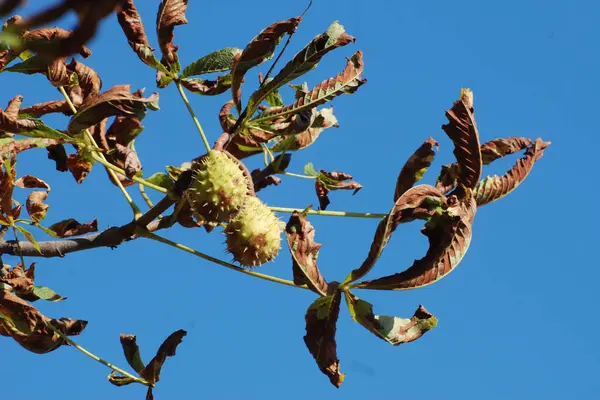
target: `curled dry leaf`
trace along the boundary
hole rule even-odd
[[[438,144],[434,139],[430,137],[412,154],[403,167],[397,179],[396,187],[394,197],[394,201],[397,201],[399,197],[412,187],[421,179],[433,160],[435,155],[435,151],[439,148]]]
[[[269,59],[273,56],[275,49],[280,42],[283,36],[287,34],[292,35],[301,21],[303,17],[296,17],[283,21],[275,22],[263,30],[250,42],[239,56],[235,59],[232,71],[232,88],[233,100],[239,112],[241,112],[241,86],[245,73],[250,69],[260,64]]]
[[[38,139],[36,138],[26,139],[0,138],[0,158],[10,157],[10,154],[17,153],[34,148],[49,148],[53,146],[57,145],[58,141],[54,139]]]
[[[64,148],[63,144],[53,144],[47,146],[48,158],[55,161],[55,166],[58,171],[64,172],[69,170],[68,163],[68,159],[65,148]]]
[[[268,120],[286,116],[292,114],[296,114],[302,111],[313,108],[330,101],[334,98],[343,94],[351,94],[357,91],[357,89],[368,81],[360,76],[364,70],[364,63],[361,51],[357,51],[347,62],[345,69],[341,73],[334,77],[327,80],[323,81],[302,97],[292,104],[284,107],[279,107],[271,108],[265,111],[257,117],[256,121]]]
[[[83,156],[78,153],[68,155],[67,162],[67,168],[72,174],[78,184],[81,184],[86,177],[91,172],[93,164]]]
[[[473,115],[474,111],[473,106],[473,93],[468,89],[462,89],[460,99],[454,103],[453,107],[445,112],[449,123],[441,127],[453,142],[455,147],[454,152],[457,160],[458,168],[458,182],[466,188],[473,189],[477,184],[481,176],[482,164],[482,158],[479,141],[479,136],[475,120]]]
[[[549,146],[551,142],[545,142],[538,138],[532,145],[527,148],[524,157],[518,160],[514,166],[503,176],[489,176],[479,182],[474,191],[474,196],[478,206],[488,204],[505,196],[511,192],[525,180],[536,161],[540,159],[543,155],[545,148]]]
[[[333,385],[339,388],[343,381],[345,374],[340,373],[340,363],[337,357],[337,348],[335,338],[337,321],[339,314],[341,297],[341,293],[338,289],[331,294],[318,298],[308,309],[305,317],[306,323],[306,334],[304,337],[305,344],[315,359],[319,368],[330,380]]]
[[[343,26],[335,22],[322,34],[317,36],[289,61],[273,79],[267,82],[251,95],[248,106],[249,111],[247,116],[251,117],[267,95],[276,89],[296,79],[316,67],[319,61],[329,52],[339,47],[344,46],[356,40],[346,33]]]
[[[10,134],[19,134],[25,136],[40,138],[57,139],[65,139],[69,137],[45,125],[42,121],[26,118],[13,118],[1,109],[0,110],[0,138],[4,136],[10,136]]]
[[[66,100],[60,100],[56,101],[50,101],[42,103],[35,104],[29,107],[21,108],[18,114],[23,118],[38,118],[45,115],[53,113],[61,113],[65,115],[72,115],[72,112]]]
[[[96,219],[90,222],[82,224],[72,218],[70,218],[65,220],[58,222],[50,226],[49,229],[53,231],[58,238],[63,238],[82,235],[87,233],[98,232],[98,224]]]
[[[321,244],[314,241],[315,232],[314,228],[307,219],[305,215],[295,210],[286,226],[286,235],[288,246],[292,255],[294,283],[300,285],[306,284],[309,289],[324,297],[328,292],[329,286],[324,278],[321,274],[317,264],[317,259]]]
[[[339,124],[336,118],[333,114],[333,107],[328,108],[324,108],[318,111],[310,128],[305,131],[293,136],[282,138],[274,144],[271,150],[274,152],[287,151],[296,151],[304,149],[313,144],[324,130],[331,127],[339,127]]]
[[[34,307],[13,293],[4,290],[0,292],[0,331],[0,335],[11,337],[24,348],[32,352],[39,354],[47,353],[55,350],[59,347],[67,344],[63,337],[58,335],[46,325],[51,325],[66,336],[79,335],[87,325],[87,321],[77,320],[62,318],[59,320],[51,319],[42,314]]]
[[[21,37],[23,43],[22,50],[28,49],[33,51],[49,60],[70,56],[75,53],[79,53],[82,57],[86,58],[92,53],[84,44],[86,40],[80,42],[79,38],[74,38],[74,32],[70,30],[55,27],[53,28],[43,28],[30,31],[24,31]],[[28,21],[18,22],[21,27],[27,27]]]
[[[185,13],[187,9],[188,0],[162,0],[159,6],[157,18],[157,29],[159,45],[163,56],[163,64],[171,64],[178,63],[177,51],[178,47],[173,43],[175,26],[187,24]]]
[[[373,268],[390,239],[392,234],[399,224],[412,221],[416,219],[429,219],[439,211],[445,199],[443,195],[434,188],[428,185],[419,185],[408,190],[401,196],[397,200],[389,214],[379,223],[367,257],[363,262],[361,266],[350,273],[343,283],[344,285],[357,280],[363,277]]]
[[[94,125],[111,116],[135,116],[140,119],[144,117],[147,109],[158,110],[158,92],[147,98],[140,97],[130,92],[130,85],[117,85],[100,95],[83,104],[82,109],[71,120],[67,129],[70,134],[75,134]]]
[[[54,302],[66,299],[59,295],[51,289],[41,286],[34,286],[35,274],[35,263],[32,263],[28,269],[24,270],[22,264],[19,264],[5,274],[4,275],[0,274],[0,282],[10,286],[15,294],[24,300],[33,301],[41,299]]]
[[[139,371],[140,376],[150,382],[155,383],[159,381],[161,369],[167,357],[175,356],[177,347],[181,342],[183,338],[188,333],[184,330],[178,330],[170,335],[160,346],[154,358],[147,364],[143,370]]]
[[[15,167],[16,163],[16,153],[12,153],[10,157],[7,161],[1,160],[0,161],[4,161],[0,168],[0,216],[3,214],[8,215],[12,215],[12,201],[14,185],[14,180],[16,173]]]
[[[474,198],[459,199],[452,194],[445,203],[446,208],[443,213],[434,215],[426,224],[422,232],[429,238],[429,248],[424,258],[415,261],[412,266],[403,272],[369,281],[360,282],[351,286],[367,289],[388,290],[404,290],[413,289],[431,284],[443,278],[456,268],[468,250],[472,236],[472,225],[477,206]]]
[[[221,94],[227,91],[231,86],[231,75],[223,75],[225,76],[220,76],[215,80],[211,80],[196,78],[185,78],[181,79],[181,84],[187,89],[192,92],[197,94],[204,95],[212,96]]]
[[[67,91],[74,105],[78,108],[84,104],[89,105],[99,94],[102,86],[102,82],[99,76],[95,70],[73,59],[67,67],[68,70],[77,75],[79,84],[68,86]]]
[[[4,109],[5,115],[9,118],[14,119],[18,119],[19,110],[21,106],[23,99],[24,99],[22,95],[18,95],[9,101],[9,102],[5,110]]]
[[[328,192],[335,190],[354,190],[353,195],[364,187],[357,182],[350,180],[354,179],[351,175],[341,172],[336,171],[328,172],[321,170],[315,182],[315,187],[317,195],[318,196],[321,210],[325,210],[330,203],[328,196]]]
[[[256,192],[270,185],[278,185],[282,180],[274,175],[276,174],[285,171],[291,162],[291,154],[281,154],[274,159],[268,166],[263,169],[257,169],[251,172],[251,176],[253,181],[255,192]]]
[[[421,305],[417,308],[414,314],[410,319],[374,314],[370,303],[360,299],[348,291],[345,296],[349,311],[354,321],[362,325],[376,336],[389,343],[395,346],[416,340],[432,329],[436,327],[438,322],[436,317],[431,314]]]
[[[39,223],[45,218],[49,205],[42,202],[48,197],[48,191],[33,191],[28,195],[26,203],[26,208],[31,219],[35,223]]]
[[[14,185],[23,188],[42,188],[50,191],[50,186],[44,181],[34,176],[30,175],[26,175],[15,181]]]

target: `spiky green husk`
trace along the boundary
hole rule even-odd
[[[227,248],[237,262],[244,266],[254,267],[265,263],[270,260],[274,259],[281,247],[281,237],[282,229],[281,222],[269,208],[256,197],[248,197],[238,214],[229,222],[225,231]]]
[[[248,179],[244,174],[242,167],[226,154],[218,150],[211,150],[203,160],[193,167],[194,175],[193,181],[185,195],[196,218],[210,225],[215,225],[227,221],[241,208],[248,196]]]

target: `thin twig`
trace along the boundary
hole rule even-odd
[[[200,123],[194,112],[188,99],[183,88],[178,80],[175,80],[175,83],[180,95],[188,110],[196,127],[202,138],[204,144],[207,150],[207,152],[211,150],[211,147],[204,132]]]
[[[380,219],[385,217],[389,214],[371,213],[361,213],[340,211],[316,210],[306,210],[307,214],[317,215],[324,216],[347,217],[360,218],[367,218]],[[288,213],[292,213],[295,211],[303,212],[303,209],[289,208],[270,206],[269,208],[274,211],[279,212]]]

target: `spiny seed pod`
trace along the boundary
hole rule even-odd
[[[218,150],[212,150],[197,163],[193,167],[194,176],[190,187],[186,190],[185,195],[196,218],[210,225],[216,225],[221,222],[228,221],[243,205],[251,191],[251,181],[244,173],[243,166],[225,153]]]
[[[250,196],[246,201],[238,213],[228,224],[225,230],[227,249],[233,256],[235,261],[239,262],[243,266],[255,267],[273,259],[277,254],[281,247],[281,237],[282,229],[281,222],[269,208],[256,197]]]

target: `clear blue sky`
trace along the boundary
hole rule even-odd
[[[321,374],[303,343],[305,311],[315,294],[249,278],[155,243],[139,240],[115,250],[102,249],[68,256],[61,260],[38,260],[37,281],[68,297],[66,302],[38,305],[47,315],[80,318],[91,321],[79,342],[106,359],[125,367],[118,334],[135,333],[147,361],[164,338],[179,328],[189,331],[175,357],[168,360],[154,395],[159,399],[272,399],[329,398],[360,399],[373,395],[426,399],[597,399],[600,362],[597,318],[599,266],[590,250],[597,246],[595,205],[588,203],[600,194],[594,180],[600,60],[598,53],[600,3],[592,1],[418,2],[316,0],[293,40],[288,57],[337,18],[357,40],[356,44],[333,52],[307,78],[310,86],[339,72],[352,52],[363,49],[368,83],[355,94],[333,101],[341,128],[327,130],[315,146],[295,156],[290,170],[298,173],[309,160],[319,169],[347,171],[366,187],[357,196],[333,192],[331,210],[386,212],[391,208],[395,179],[406,158],[430,135],[439,141],[442,148],[424,182],[433,183],[441,165],[452,160],[452,145],[441,130],[445,112],[466,86],[474,90],[481,141],[507,136],[541,137],[553,143],[524,184],[508,197],[477,211],[471,248],[458,269],[435,285],[409,292],[356,292],[375,305],[376,313],[409,317],[420,303],[439,318],[439,326],[414,343],[393,348],[353,322],[343,307],[338,324],[338,355],[347,378],[339,391]],[[28,353],[8,339],[0,339],[0,351],[10,384],[3,384],[3,397],[17,399],[142,399],[145,392],[141,386],[114,387],[105,380],[110,371],[68,346],[44,356]],[[187,14],[190,24],[175,30],[182,65],[220,47],[242,47],[269,23],[300,14],[305,2],[265,1],[191,2]],[[86,221],[98,216],[101,229],[125,223],[129,217],[128,206],[98,166],[80,187],[68,174],[57,173],[42,151],[35,150],[22,155],[18,172],[36,174],[51,184],[49,223],[70,217]],[[161,111],[149,114],[137,146],[147,175],[202,154],[201,141],[173,86],[161,91]],[[327,280],[340,280],[362,261],[368,250],[377,221],[313,217],[318,242],[324,243],[318,262]],[[105,88],[125,83],[154,92],[154,71],[137,61],[114,18],[103,22],[87,62],[101,74]],[[401,271],[425,253],[427,243],[418,223],[399,227],[371,277]],[[21,93],[26,105],[60,98],[44,77],[1,74],[0,104]],[[260,196],[271,205],[303,207],[316,202],[312,182],[287,178],[279,188],[262,191]],[[224,258],[221,234],[175,228],[168,237]],[[192,103],[212,141],[219,135],[218,108],[230,98],[228,93],[213,99],[191,95]],[[156,45],[153,26],[158,1],[137,1],[152,42]],[[260,271],[291,278],[289,251],[284,250],[277,261]],[[485,171],[501,173],[511,165],[507,161]],[[58,127],[65,127],[65,118],[48,118]]]

